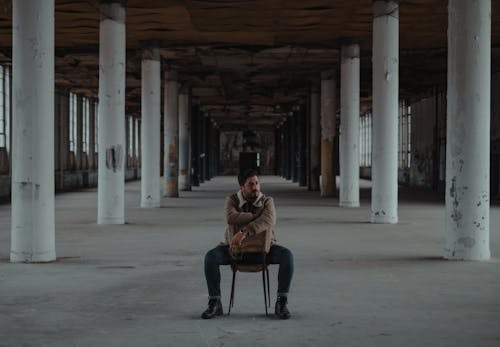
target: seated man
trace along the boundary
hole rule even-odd
[[[265,231],[271,231],[271,247],[266,259],[268,264],[279,264],[277,299],[275,307],[275,314],[282,319],[287,319],[291,316],[287,306],[287,298],[293,273],[293,256],[290,250],[282,246],[277,245],[272,228],[276,219],[273,198],[263,195],[260,191],[259,181],[255,170],[249,170],[238,176],[240,190],[225,199],[225,215],[228,226],[225,235],[225,242],[207,252],[205,257],[204,270],[208,288],[209,298],[208,308],[202,313],[202,318],[207,319],[223,314],[221,298],[219,265],[231,265],[230,247],[238,247],[245,238],[250,238]]]

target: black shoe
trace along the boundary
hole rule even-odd
[[[290,318],[290,313],[287,307],[287,297],[283,296],[278,296],[275,306],[275,314],[281,319],[286,319]]]
[[[214,317],[215,316],[219,316],[223,314],[223,310],[222,305],[220,299],[210,299],[208,304],[208,308],[202,313],[201,317],[204,319],[210,319]]]

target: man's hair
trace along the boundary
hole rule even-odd
[[[240,186],[243,186],[248,178],[251,177],[258,176],[257,170],[249,169],[239,174],[238,177],[238,182]]]

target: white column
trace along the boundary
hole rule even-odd
[[[319,177],[321,170],[320,152],[321,146],[321,138],[320,115],[320,98],[318,85],[312,87],[310,97],[311,97],[310,110],[310,173],[310,190],[315,191],[320,190]]]
[[[48,262],[56,259],[55,246],[54,197],[54,0],[13,0],[13,97],[12,196],[11,250],[10,258],[11,262]]]
[[[190,163],[191,159],[190,154],[190,96],[188,91],[179,95],[179,171],[179,189],[185,191],[191,191],[190,167],[191,167]]]
[[[446,228],[445,259],[486,260],[490,258],[489,221],[490,121],[490,95],[491,63],[490,59],[491,35],[491,1],[448,0],[448,81],[446,171]]]
[[[141,167],[141,201],[140,206],[147,208],[160,207],[161,193],[160,170],[160,138],[161,78],[160,55],[158,47],[152,47],[147,49],[143,52],[142,67],[141,112],[141,156],[142,160]]]
[[[165,88],[164,107],[165,111],[164,120],[164,182],[163,196],[167,197],[179,197],[178,186],[178,158],[179,154],[178,149],[178,121],[178,90],[177,73],[168,70],[165,75]]]
[[[374,1],[373,8],[374,13],[373,28],[373,114],[372,174],[371,221],[375,223],[398,223],[397,209],[398,199],[397,161],[398,131],[398,44],[399,39],[398,24],[398,1],[382,1]]]
[[[321,91],[321,164],[320,195],[323,197],[333,197],[336,193],[336,175],[334,171],[334,148],[335,124],[335,120],[336,106],[335,102],[336,94],[335,87],[334,72],[322,72]]]
[[[98,159],[98,224],[124,224],[124,174],[126,153],[125,142],[125,73],[126,63],[125,50],[126,46],[125,31],[125,7],[120,3],[101,3],[100,7],[101,11],[99,52],[99,66],[100,70],[99,79],[98,130],[98,146],[99,150]]]
[[[340,166],[339,205],[343,207],[359,207],[359,124],[360,102],[360,68],[359,47],[358,43],[341,46],[341,114],[339,147],[340,149]]]

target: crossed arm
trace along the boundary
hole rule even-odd
[[[246,234],[250,235],[254,235],[270,229],[275,224],[276,216],[274,203],[272,198],[267,199],[265,202],[264,207],[260,214],[253,214],[250,212],[242,212],[238,211],[233,201],[229,198],[226,199],[225,210],[226,220],[229,225],[236,225],[241,226],[241,230]]]

